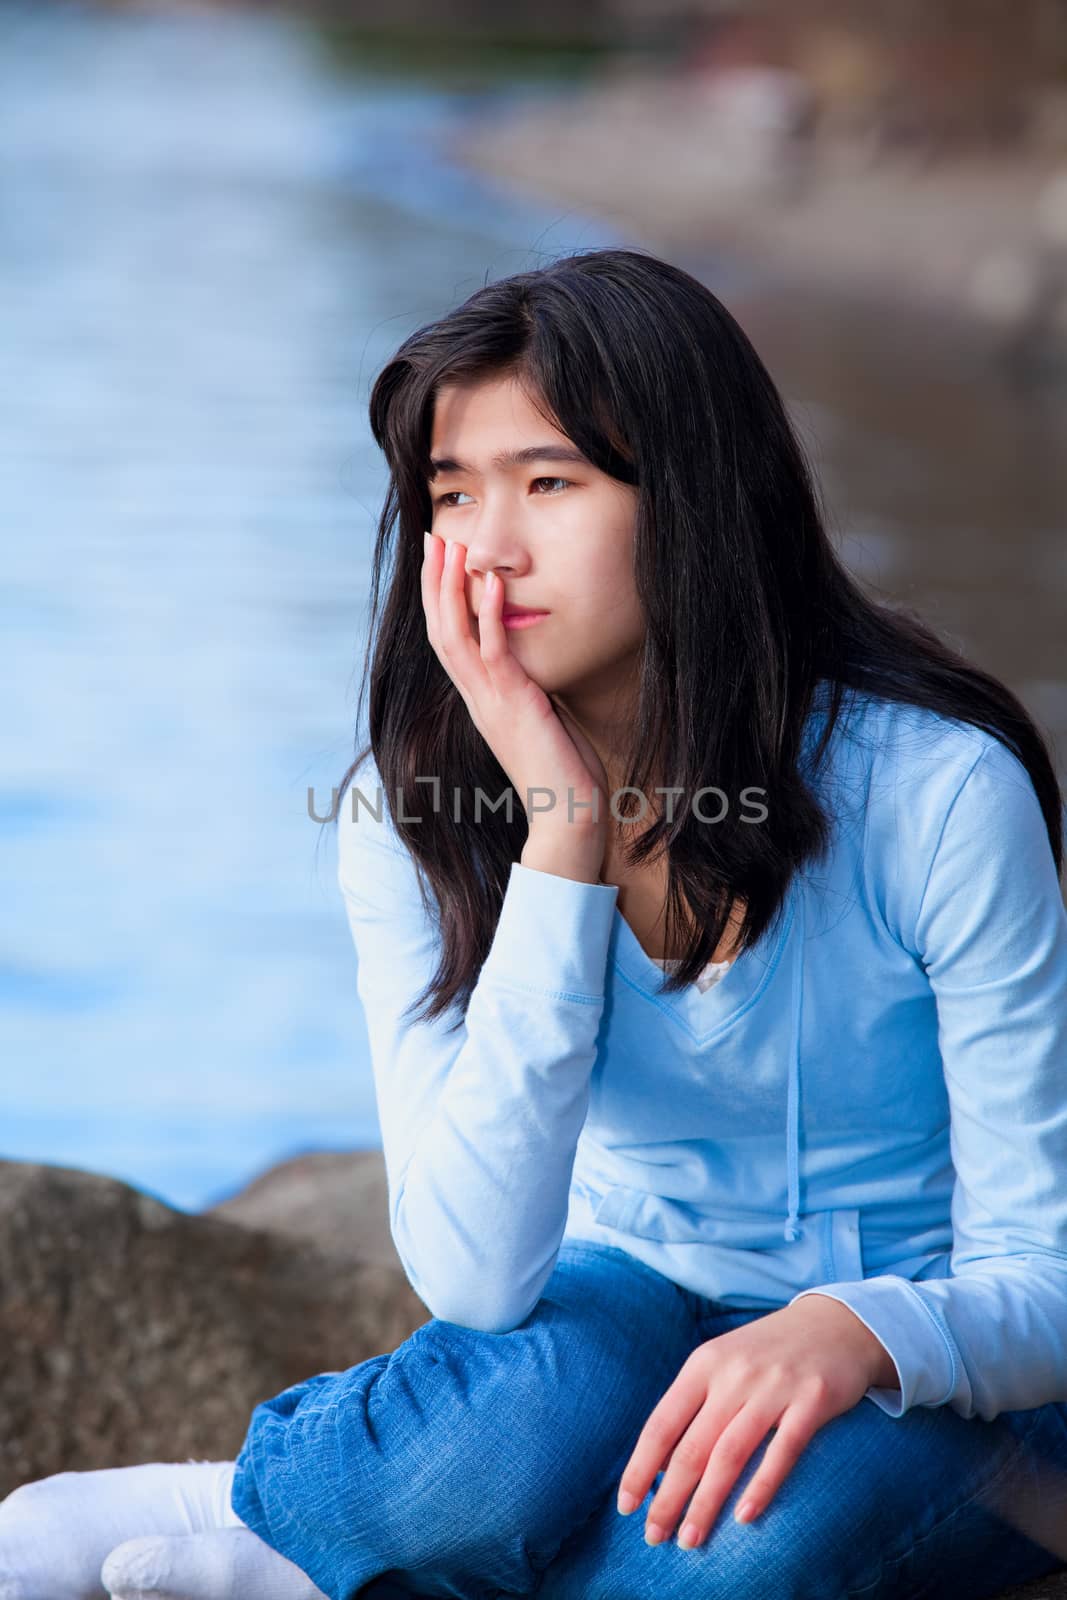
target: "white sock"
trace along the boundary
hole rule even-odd
[[[101,1579],[112,1600],[328,1600],[302,1569],[280,1554],[249,1529],[242,1527],[182,1537],[142,1537],[131,1539],[112,1551],[102,1566]]]
[[[0,1502],[0,1600],[107,1600],[100,1576],[103,1562],[116,1546],[138,1535],[180,1535],[245,1526],[229,1504],[235,1463],[189,1461],[182,1463],[154,1463],[81,1472],[63,1472],[22,1485]]]

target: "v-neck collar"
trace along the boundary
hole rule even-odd
[[[647,955],[635,934],[616,904],[609,953],[616,974],[684,1028],[698,1045],[706,1044],[735,1023],[760,997],[775,972],[790,935],[805,874],[795,870],[790,879],[776,918],[755,946],[735,956],[723,976],[704,992],[693,983],[674,993],[657,992],[668,973]],[[818,680],[803,732],[801,764],[805,764],[824,721],[832,683],[826,678]]]
[[[644,950],[632,928],[616,905],[611,945],[614,969],[630,986],[677,1021],[702,1045],[730,1026],[758,1000],[781,958],[795,915],[795,900],[798,884],[794,874],[775,920],[755,946],[734,956],[724,975],[703,993],[694,982],[673,993],[658,991],[667,974]]]

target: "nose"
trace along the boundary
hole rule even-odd
[[[465,569],[467,577],[484,581],[489,571],[494,571],[502,581],[506,582],[519,576],[527,570],[529,563],[528,556],[513,539],[489,537],[480,529],[471,538],[467,551]]]
[[[465,566],[467,576],[485,578],[490,571],[495,571],[502,580],[522,573],[528,564],[524,555],[513,547],[503,550],[491,547],[479,535],[468,545]]]
[[[503,499],[489,495],[484,498],[476,519],[469,516],[465,518],[463,532],[467,534],[466,572],[468,576],[484,578],[489,571],[495,571],[503,579],[520,576],[528,567],[528,556],[517,530],[514,512]]]

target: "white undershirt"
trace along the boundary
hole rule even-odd
[[[725,960],[720,962],[710,961],[694,981],[701,992],[705,992],[722,978],[731,964],[731,960]],[[650,958],[665,969],[676,967],[679,963],[676,959]]]

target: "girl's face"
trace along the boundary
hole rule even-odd
[[[531,678],[547,693],[557,693],[580,715],[607,718],[614,694],[629,679],[646,629],[631,570],[637,491],[601,472],[581,455],[569,438],[544,420],[512,377],[443,386],[436,399],[430,455],[436,467],[428,486],[432,504],[432,532],[466,546],[466,594],[473,638],[478,639],[478,614],[488,570],[495,569],[502,582],[504,603],[548,612],[534,624],[506,629],[509,646]],[[522,451],[525,459],[502,459]]]

